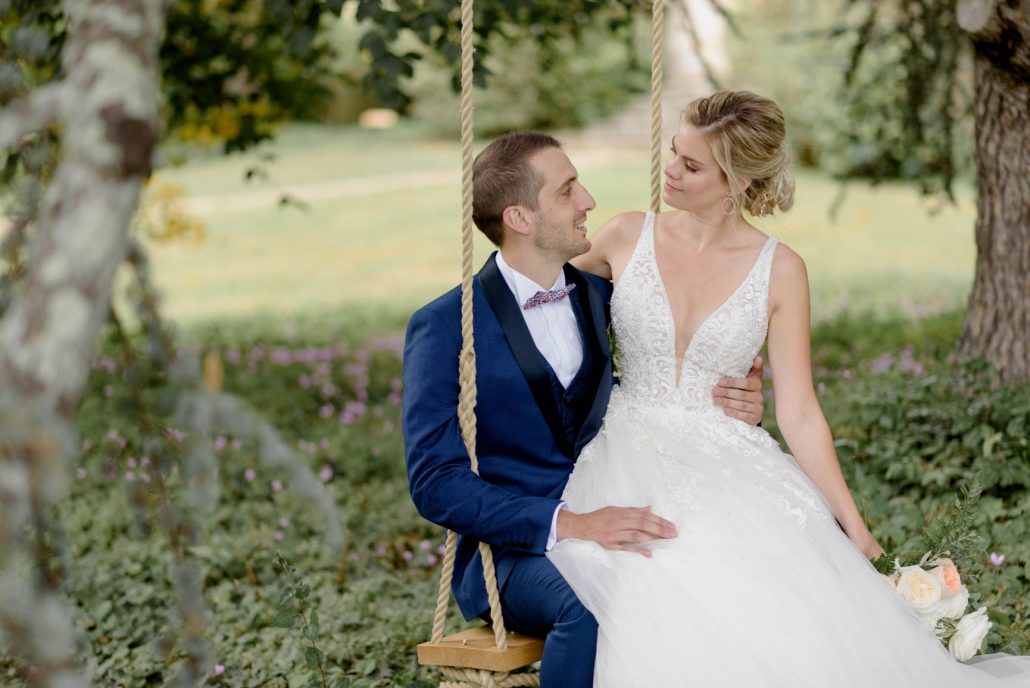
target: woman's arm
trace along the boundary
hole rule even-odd
[[[625,212],[614,216],[590,236],[591,247],[589,251],[571,260],[572,265],[582,271],[589,272],[605,279],[617,281],[631,254],[644,222],[645,214],[641,212]]]
[[[834,448],[831,434],[814,391],[811,372],[810,309],[807,273],[803,259],[786,246],[779,246],[775,255],[770,286],[770,321],[768,337],[768,351],[773,377],[777,422],[791,451],[804,471],[826,498],[835,516],[847,534],[869,559],[875,558],[884,552],[869,532],[847,486]]]

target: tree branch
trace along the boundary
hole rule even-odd
[[[0,150],[7,151],[25,136],[39,131],[55,123],[60,116],[62,104],[66,97],[67,87],[63,81],[46,84],[36,89],[26,96],[10,104],[0,111]]]

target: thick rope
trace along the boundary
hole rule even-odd
[[[663,67],[662,51],[664,28],[664,11],[663,0],[653,0],[652,16],[652,62],[651,85],[651,198],[650,209],[656,213],[660,211],[661,197],[662,97]]]
[[[459,361],[460,388],[458,410],[459,424],[470,458],[472,470],[478,475],[478,460],[476,452],[476,424],[474,412],[477,394],[475,379],[476,363],[474,348],[472,308],[473,239],[472,200],[473,88],[473,0],[462,0],[461,46],[462,232],[462,273],[461,324],[463,343]],[[653,0],[651,106],[651,211],[660,212],[661,194],[661,103],[663,72],[662,48],[664,29],[664,0]],[[538,688],[540,676],[536,673],[508,674],[477,670],[440,667],[445,679],[439,688]],[[431,642],[442,640],[453,572],[457,537],[454,532],[448,532]],[[479,543],[496,644],[499,649],[506,649],[507,645],[492,553],[488,545]]]
[[[476,360],[474,347],[472,302],[473,248],[473,181],[472,177],[473,123],[473,0],[462,0],[461,29],[461,129],[462,151],[462,252],[461,326],[463,343],[459,361],[459,377],[460,385],[458,416],[462,435],[470,458],[472,470],[478,475],[478,460],[476,452],[476,421],[474,413],[476,402]],[[479,547],[484,569],[484,575],[496,645],[502,650],[507,648],[507,635],[504,624],[492,552],[487,544],[481,542]],[[432,638],[432,642],[438,642],[442,638],[453,571],[454,553],[457,538],[454,533],[448,533]]]
[[[438,643],[443,637],[446,613],[450,595],[450,588],[453,576],[456,548],[457,534],[448,530],[447,534],[445,552],[442,567],[440,584],[434,620],[431,642]]]
[[[466,669],[451,667],[439,667],[445,679],[440,682],[440,688],[539,688],[540,678],[538,673],[525,673],[511,674],[481,670]]]

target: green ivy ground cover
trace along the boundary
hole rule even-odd
[[[318,648],[325,653],[330,686],[431,686],[434,673],[416,667],[413,647],[429,637],[443,532],[419,519],[407,495],[399,421],[402,317],[389,317],[387,324],[370,319],[330,319],[193,331],[189,337],[200,348],[219,351],[225,364],[225,389],[243,397],[273,421],[334,496],[349,535],[342,562],[321,545],[322,524],[311,506],[291,492],[285,476],[258,464],[252,446],[220,433],[212,439],[220,462],[221,498],[189,556],[203,571],[207,635],[214,657],[210,686],[303,686],[319,674],[309,667],[304,635],[273,624],[287,579],[275,563],[278,552],[291,562],[302,584],[311,588],[303,603],[318,613]],[[950,359],[961,316],[953,313],[915,321],[843,317],[815,328],[813,348],[817,383],[849,482],[882,545],[901,552],[930,518],[950,507],[957,487],[978,472],[985,486],[979,525],[987,544],[977,568],[966,572],[970,587],[993,612],[987,649],[1030,654],[1027,595],[1030,584],[1030,462],[1027,435],[1030,419],[1030,387],[997,387],[983,366]],[[92,646],[91,665],[100,686],[162,686],[173,676],[177,652],[164,661],[154,649],[176,632],[168,574],[169,542],[148,502],[153,467],[136,448],[136,432],[119,419],[131,413],[125,367],[116,347],[107,346],[96,363],[80,416],[82,460],[75,469],[74,488],[59,514],[68,551],[65,584],[80,609],[80,622]],[[20,686],[28,669],[0,657],[0,685]],[[171,496],[180,500],[182,487],[174,473],[167,478]],[[774,411],[768,409],[766,425],[775,432]]]

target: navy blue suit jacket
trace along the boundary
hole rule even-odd
[[[545,359],[537,350],[516,301],[491,256],[473,282],[474,341],[477,360],[477,452],[480,476],[473,474],[458,422],[460,327],[460,288],[456,288],[415,312],[409,323],[405,342],[403,426],[410,493],[421,516],[459,534],[453,591],[466,620],[485,614],[488,607],[478,543],[487,542],[493,549],[499,583],[502,587],[518,555],[543,555],[554,513],[580,450],[599,430],[612,388],[612,366],[607,336],[608,306],[612,288],[609,282],[566,265],[566,280],[578,286],[569,294],[584,336],[584,345],[595,347],[598,361],[590,383],[597,388],[592,405],[573,442],[563,430]]]

